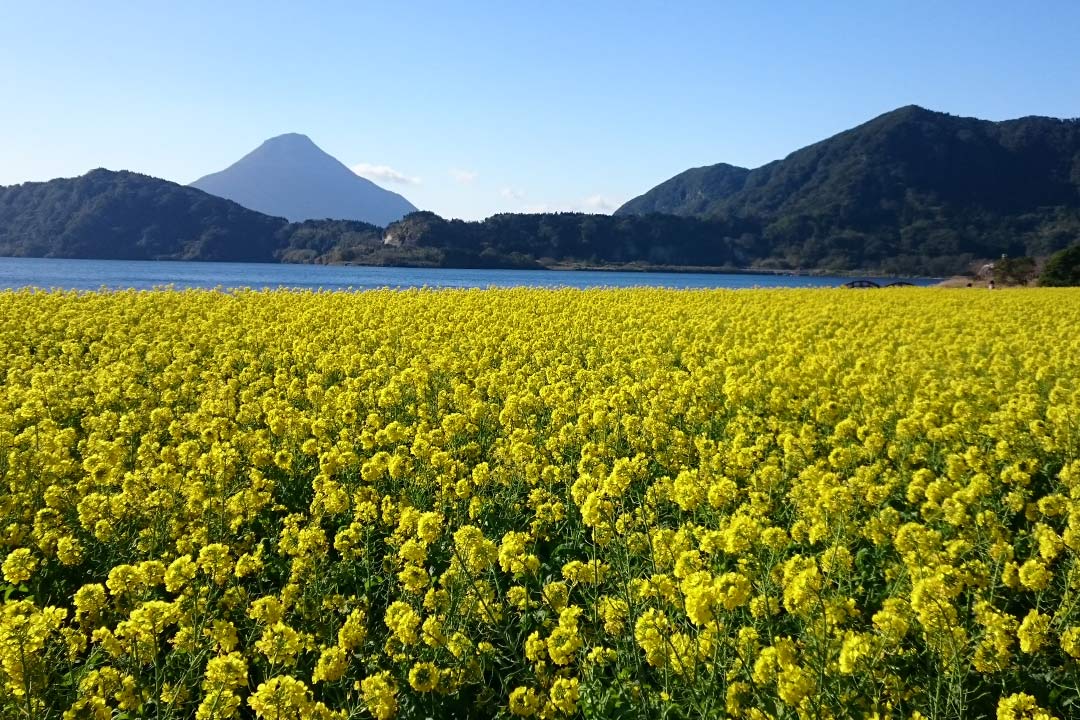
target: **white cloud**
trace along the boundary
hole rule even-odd
[[[566,201],[523,204],[518,212],[531,213],[574,212],[598,214],[609,214],[619,207],[620,203],[603,194],[595,194],[583,198]],[[507,195],[503,194],[508,199],[512,199]]]
[[[522,200],[525,196],[525,192],[515,188],[505,187],[499,191],[500,196],[505,199],[517,201]]]
[[[579,203],[579,207],[586,212],[603,213],[610,213],[619,207],[619,203],[599,194],[595,194],[586,198]]]
[[[459,169],[452,169],[450,172],[451,177],[460,184],[470,184],[475,181],[478,176],[478,173],[474,171]]]
[[[359,163],[354,165],[350,168],[353,172],[372,181],[412,185],[416,185],[421,183],[421,179],[417,177],[409,176],[387,165],[378,165],[366,163]]]

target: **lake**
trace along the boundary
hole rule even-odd
[[[645,286],[677,288],[830,287],[834,287],[854,279],[850,277],[747,274],[519,270],[445,269],[168,261],[142,261],[0,258],[0,288],[52,288],[81,290],[108,289],[146,289],[167,285],[183,288],[288,288],[333,290],[424,287],[455,288],[514,287],[622,287]],[[905,280],[917,285],[932,285],[938,280],[925,278]],[[883,284],[890,279],[877,279]]]

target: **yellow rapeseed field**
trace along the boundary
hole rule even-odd
[[[0,627],[0,718],[491,718],[1041,718],[1080,717],[1080,291],[946,291],[933,289],[721,291],[515,289],[344,293],[180,291],[74,293],[0,292],[0,557],[4,582]]]

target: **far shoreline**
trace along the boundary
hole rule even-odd
[[[893,279],[934,280],[943,281],[948,278],[937,276],[886,273],[881,271],[820,269],[793,270],[770,268],[745,268],[724,266],[664,265],[657,264],[635,263],[618,264],[614,263],[599,264],[559,262],[539,264],[534,266],[504,266],[494,267],[422,264],[375,264],[351,262],[334,262],[330,263],[278,263],[283,264],[314,264],[343,267],[375,267],[419,269],[476,270],[544,271],[559,272],[607,272],[728,275],[752,275],[796,277],[888,278]]]
[[[782,277],[824,277],[937,281],[938,286],[954,281],[961,276],[940,276],[886,273],[879,270],[799,269],[653,264],[637,262],[626,263],[538,262],[532,265],[508,265],[493,266],[471,265],[443,265],[431,263],[367,263],[351,261],[325,262],[272,262],[187,258],[109,258],[21,256],[0,255],[0,260],[24,260],[161,263],[165,265],[173,263],[248,265],[255,267],[301,267],[305,266],[466,271],[530,271],[564,273],[582,272],[726,275]]]

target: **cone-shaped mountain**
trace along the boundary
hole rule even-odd
[[[305,135],[291,133],[272,138],[224,170],[206,176],[192,183],[193,187],[233,201],[247,208],[296,222],[312,219],[360,220],[383,227],[418,209],[405,198],[357,175],[342,163],[321,149]]]

